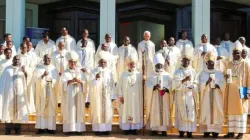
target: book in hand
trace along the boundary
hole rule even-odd
[[[240,98],[243,99],[247,96],[247,87],[240,87],[239,91],[240,89]]]

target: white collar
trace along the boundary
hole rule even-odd
[[[184,40],[183,39],[179,39],[180,42],[188,42],[189,40],[188,39]]]

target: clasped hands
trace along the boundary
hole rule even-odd
[[[67,82],[68,85],[73,83],[74,84],[75,83],[82,84],[82,81],[76,78],[71,79],[73,80],[68,80],[68,84]]]
[[[213,81],[211,80],[213,80],[210,76],[206,83],[206,85],[207,85]],[[218,84],[215,84],[215,88],[221,89],[220,88]]]

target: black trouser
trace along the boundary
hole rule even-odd
[[[9,132],[11,132],[12,128],[13,130],[14,128],[15,132],[20,132],[21,128],[21,124],[19,123],[6,123],[5,126],[5,130]]]

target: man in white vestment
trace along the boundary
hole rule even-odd
[[[107,62],[106,58],[110,55],[106,52],[102,51],[99,55],[99,63],[98,67],[94,69],[92,75],[93,75],[90,88],[91,88],[90,93],[90,121],[92,124],[92,129],[95,133],[95,135],[109,135],[109,133],[112,129],[113,115],[113,105],[112,103],[115,98],[116,100],[115,91],[115,84],[113,79],[113,75],[111,70],[107,68]]]
[[[161,53],[163,56],[164,58],[165,54],[165,50],[167,46],[167,41],[166,40],[162,40],[160,44],[160,48],[162,48],[155,53],[156,54]]]
[[[165,60],[162,56],[161,54],[154,55],[155,72],[152,72],[148,78],[146,82],[146,93],[145,95],[147,99],[146,102],[146,129],[151,130],[151,135],[153,136],[157,135],[157,131],[158,131],[162,132],[162,136],[167,136],[167,135],[166,131],[171,129],[172,128],[171,115],[171,111],[172,103],[170,94],[171,88],[171,77],[169,73],[165,72],[164,67]]]
[[[143,72],[143,68],[142,67],[143,65],[142,62],[144,58],[145,73],[145,76],[148,77],[151,73],[152,71],[153,73],[154,66],[153,62],[153,58],[155,54],[155,44],[150,40],[151,34],[149,31],[145,31],[144,34],[144,40],[139,43],[138,46],[138,52],[137,50],[139,59],[138,62],[138,68],[141,73]]]
[[[167,47],[166,47],[164,51],[165,53],[164,52],[165,63],[164,67],[165,71],[169,73],[172,77],[175,71],[177,67],[178,68],[180,64],[181,54],[180,50],[174,45],[175,43],[175,39],[172,37],[170,37],[168,43],[169,43]]]
[[[57,107],[57,84],[59,79],[59,75],[58,71],[51,63],[51,56],[47,54],[43,56],[43,64],[38,66],[37,67],[34,73],[34,77],[36,94],[36,123],[35,128],[39,130],[37,130],[37,134],[42,134],[47,129],[49,134],[55,134],[56,127]]]
[[[15,134],[17,134],[17,135],[21,133],[21,123],[26,123],[28,122],[28,118],[29,110],[27,98],[27,82],[26,84],[27,73],[24,67],[20,67],[20,57],[16,55],[13,59],[13,64],[7,67],[6,68],[2,74],[1,78],[0,79],[0,96],[2,96],[2,107],[0,114],[2,122],[5,122],[5,135],[10,135],[13,128],[15,130]]]
[[[51,56],[52,55],[55,50],[56,52],[56,47],[53,43],[49,42],[49,38],[48,35],[43,35],[43,40],[39,41],[35,49],[35,52],[39,58],[40,56],[41,60],[44,56],[45,55],[47,54]]]
[[[182,56],[181,65],[175,72],[173,76],[172,87],[173,93],[174,91],[175,107],[175,127],[178,129],[179,133],[179,138],[184,138],[185,131],[187,133],[187,137],[189,138],[193,138],[192,135],[193,132],[196,132],[197,125],[197,121],[198,95],[198,84],[197,77],[198,77],[195,71],[190,64],[192,60],[193,56],[193,50],[187,50],[182,52]]]
[[[243,59],[242,60],[241,54],[243,46],[238,40],[233,44],[233,49],[232,47],[233,53],[233,60],[228,63],[225,78],[226,76],[227,82],[227,84],[226,89],[224,93],[224,112],[228,119],[228,134],[223,137],[226,138],[234,138],[236,132],[238,134],[235,139],[242,139],[243,135],[243,134],[247,132],[247,122],[249,106],[250,90],[250,66],[248,62]]]
[[[227,64],[227,61],[229,61],[229,58],[231,54],[229,54],[227,50],[223,47],[220,45],[221,40],[220,40],[219,36],[217,39],[216,37],[216,42],[214,46],[216,48],[218,56],[217,55],[217,60],[215,62],[215,69],[220,70],[218,71],[224,72]]]
[[[99,65],[99,61],[101,57],[100,58],[100,54],[102,54],[102,52],[105,52],[107,56],[106,60],[107,62],[107,68],[111,70],[112,72],[113,77],[115,84],[118,80],[117,71],[117,59],[118,55],[116,55],[116,56],[112,54],[108,51],[108,47],[109,48],[107,43],[103,43],[100,51],[97,51],[95,59],[96,60],[95,65],[97,66]]]
[[[11,44],[10,46],[9,44],[9,48],[13,49],[12,50],[13,56],[12,54],[13,58],[16,54],[16,49],[12,41],[12,35],[8,33],[7,32],[4,36],[4,40],[5,40],[3,44],[1,45],[4,45],[6,48],[8,46],[7,42],[9,42],[10,40]]]
[[[217,51],[215,47],[209,43],[208,42],[208,36],[205,34],[204,33],[201,37],[201,44],[197,45],[194,50],[194,59],[193,64],[195,71],[196,69],[197,74],[198,74],[205,69],[206,69],[206,63],[204,59],[204,56],[209,52],[213,53],[213,56],[214,54],[217,58]]]
[[[176,43],[176,47],[180,49],[181,53],[188,51],[194,52],[192,51],[194,51],[194,47],[193,43],[189,40],[188,39],[188,34],[186,30],[183,30],[181,33],[181,39],[179,39]]]
[[[211,53],[207,53],[204,58],[206,62],[207,68],[200,73],[199,77],[200,107],[200,119],[199,124],[201,133],[204,133],[203,138],[208,138],[211,132],[214,138],[218,138],[219,133],[223,132],[222,131],[222,127],[224,120],[223,100],[223,96],[225,88],[225,81],[224,74],[220,71],[215,69],[216,56],[215,56]]]
[[[93,49],[94,53],[96,49],[95,48],[95,44],[93,40],[88,37],[89,35],[89,33],[87,29],[84,29],[82,33],[82,39],[81,39],[78,41],[76,46],[78,47],[76,48],[81,48],[82,46],[83,40],[87,40],[87,46]]]
[[[17,54],[15,46],[14,46],[12,41],[7,41],[6,44],[6,48],[10,48],[12,51],[12,57],[13,57]]]
[[[31,56],[33,62],[35,66],[36,66],[41,63],[43,58],[41,58],[35,53],[32,42],[28,42],[27,49],[27,53],[30,57]]]
[[[49,37],[49,42],[50,42],[55,45],[57,44],[52,40],[50,39],[50,35],[49,30],[45,30],[43,33],[43,35],[48,35]]]
[[[56,41],[56,45],[57,47],[60,41],[64,41],[65,47],[66,50],[70,52],[70,51],[74,51],[76,48],[76,42],[74,38],[68,34],[68,31],[66,27],[62,27],[61,32],[62,36],[57,39]]]
[[[121,74],[126,71],[128,70],[128,68],[126,62],[126,58],[130,55],[134,55],[132,56],[138,57],[136,49],[130,44],[130,38],[127,36],[125,36],[123,42],[124,44],[118,48],[118,55],[119,57],[117,63],[118,61],[117,65],[117,69],[118,79],[120,79]],[[137,68],[137,65],[136,66]]]
[[[249,48],[245,45],[246,41],[245,37],[240,37],[239,40],[243,47],[242,49],[247,51],[247,57],[246,58],[250,60],[250,48]]]
[[[27,45],[24,43],[22,43],[20,47],[20,51],[21,51],[19,55],[20,59],[20,66],[25,68],[25,69],[27,73],[27,79],[26,77],[27,85],[27,94],[29,106],[29,113],[35,113],[35,108],[34,95],[35,97],[34,92],[34,88],[30,85],[34,84],[30,82],[34,82],[32,80],[34,69],[35,68],[33,58],[27,54]]]
[[[222,40],[220,44],[221,46],[222,47],[226,49],[230,56],[229,59],[232,60],[232,49],[233,43],[230,39],[230,34],[229,33],[225,33],[224,36],[224,40]]]
[[[5,59],[4,51],[5,47],[4,45],[0,44],[0,61],[4,59]]]
[[[0,63],[0,77],[2,73],[6,67],[11,65],[12,63],[12,50],[10,48],[6,48],[4,51],[5,59],[1,60]]]
[[[102,44],[106,43],[108,47],[109,48],[107,48],[110,53],[115,56],[116,56],[117,59],[118,57],[118,47],[117,46],[112,40],[111,34],[106,34],[105,37],[105,41],[101,44],[98,46],[97,53],[102,50]]]
[[[143,83],[142,74],[136,70],[136,64],[138,60],[137,54],[130,54],[126,59],[127,69],[122,73],[117,87],[118,89],[118,98],[119,106],[118,104],[120,127],[123,131],[124,129],[124,135],[133,134],[133,135],[137,135],[137,130],[140,130],[143,126],[143,100],[142,81]]]
[[[75,134],[79,135],[83,134],[81,133],[86,130],[85,125],[85,104],[87,88],[87,80],[85,75],[77,66],[78,56],[76,52],[72,51],[73,52],[69,52],[68,60],[69,66],[69,68],[64,71],[61,77],[60,84],[60,91],[59,91],[62,95],[62,110],[63,122],[62,120],[63,126],[63,132],[69,135]]]
[[[52,58],[52,65],[54,65],[57,69],[59,73],[59,76],[61,76],[61,75],[64,71],[65,70],[68,68],[68,63],[67,58],[69,53],[64,47],[64,42],[62,41],[60,41],[58,45],[58,51],[57,49],[54,53],[53,51]]]

